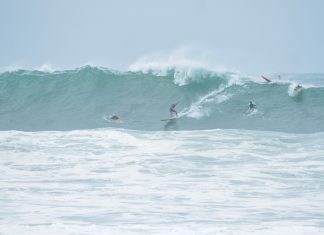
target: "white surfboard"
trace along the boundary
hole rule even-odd
[[[178,119],[178,117],[175,117],[173,118],[161,119],[161,121],[174,121]]]

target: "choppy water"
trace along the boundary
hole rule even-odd
[[[284,234],[290,230],[295,234],[322,234],[324,229],[324,159],[323,134],[286,134],[282,133],[230,130],[167,132],[151,132],[105,129],[65,132],[22,132],[12,131],[0,133],[1,197],[0,203],[1,231],[6,234],[145,234]]]
[[[217,73],[200,69],[180,71],[175,68],[162,72],[150,71],[117,72],[98,68],[86,67],[76,70],[47,73],[36,71],[17,71],[0,73],[0,234],[199,234],[295,234],[324,234],[324,112],[323,107],[324,93],[321,75],[282,75],[286,80],[275,80],[269,85],[258,79],[231,73]],[[164,123],[159,120],[169,116],[168,110],[170,103],[180,101],[177,107],[181,117],[175,122]],[[123,117],[123,123],[106,122],[102,119],[113,112]],[[245,114],[249,100],[253,100],[257,105],[257,111],[251,114]],[[303,91],[296,93],[292,90],[298,84],[302,84]]]

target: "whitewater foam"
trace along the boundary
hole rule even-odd
[[[188,49],[180,49],[167,56],[159,55],[144,56],[140,57],[137,61],[129,66],[128,70],[135,72],[151,73],[157,76],[166,76],[171,74],[174,78],[175,84],[182,86],[194,81],[198,79],[207,78],[227,73],[229,74],[233,73],[226,70],[227,69],[216,67],[215,65],[211,65],[208,61],[202,58],[188,57]]]
[[[234,130],[158,132],[134,131],[118,129],[99,129],[67,132],[34,132],[0,131],[0,171],[2,175],[0,194],[0,231],[4,234],[91,234],[98,233],[121,234],[261,234],[277,234],[282,235],[294,231],[298,234],[309,233],[319,235],[324,232],[324,195],[323,180],[324,164],[323,133],[311,134],[295,134]]]
[[[219,104],[220,103],[224,102],[230,98],[230,95],[221,94],[228,86],[223,85],[218,89],[211,92],[201,97],[196,101],[191,104],[189,108],[187,108],[180,112],[180,116],[184,116],[191,117],[197,119],[199,119],[205,116],[209,116],[211,111],[209,108],[204,108],[204,105],[208,103],[215,102]]]

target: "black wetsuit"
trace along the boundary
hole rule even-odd
[[[113,115],[109,118],[113,120],[118,120],[120,118],[118,116],[114,115]]]
[[[175,106],[171,106],[169,110],[169,111],[172,117],[173,112],[174,113],[175,113],[177,117],[178,114],[176,110],[175,111]]]

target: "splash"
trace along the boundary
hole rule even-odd
[[[192,56],[188,56],[188,49],[179,49],[167,56],[161,55],[144,56],[140,57],[137,61],[129,66],[128,70],[135,72],[151,73],[157,76],[165,76],[169,75],[173,76],[175,83],[181,86],[185,85],[197,79],[207,78],[228,72],[224,68],[220,68],[215,66],[211,64],[206,60],[202,58],[196,58]]]

